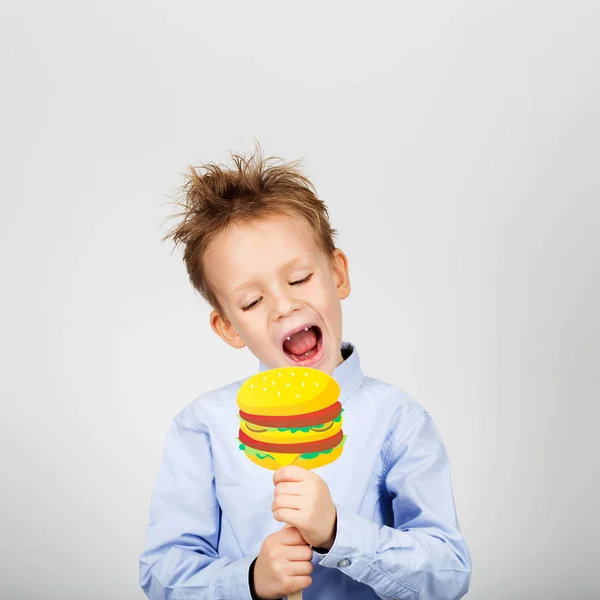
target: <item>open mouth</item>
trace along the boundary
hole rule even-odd
[[[294,334],[288,339],[284,340],[282,349],[287,358],[295,365],[308,366],[317,362],[322,357],[323,343],[323,335],[321,329],[316,325],[312,325]]]

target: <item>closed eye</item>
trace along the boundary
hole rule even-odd
[[[289,285],[295,285],[299,284],[304,283],[310,280],[313,274],[312,273],[308,275],[308,276],[301,280],[289,283],[291,284]]]
[[[290,282],[290,285],[297,285],[305,283],[309,281],[312,277],[313,273],[312,273],[302,279],[292,282]],[[246,311],[250,310],[259,303],[260,299],[260,298],[250,304],[244,307],[242,307],[242,311]]]

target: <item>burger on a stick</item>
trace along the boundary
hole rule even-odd
[[[341,455],[346,437],[342,430],[342,407],[339,401],[340,387],[333,377],[322,371],[307,367],[283,367],[260,372],[247,379],[242,385],[237,396],[240,420],[239,437],[239,448],[244,451],[250,460],[264,468],[276,470],[282,466],[293,464],[308,469],[313,469],[331,463]]]

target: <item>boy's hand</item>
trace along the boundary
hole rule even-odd
[[[274,473],[275,495],[272,505],[273,516],[278,521],[284,522],[297,528],[306,542],[314,547],[329,550],[333,544],[336,533],[336,520],[337,512],[326,483],[322,478],[310,471],[293,465],[280,468]]]
[[[311,562],[312,550],[295,527],[284,527],[283,529],[268,536],[264,541],[254,567],[254,587],[257,596],[264,600],[278,599],[289,596],[293,593],[307,588],[312,582],[310,575],[314,567]]]

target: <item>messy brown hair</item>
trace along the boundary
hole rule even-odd
[[[208,244],[220,233],[234,224],[246,224],[263,217],[281,215],[305,217],[313,230],[318,247],[330,258],[335,248],[334,238],[338,230],[331,228],[327,206],[317,195],[313,183],[299,171],[300,159],[287,163],[276,157],[263,157],[260,145],[256,144],[255,150],[247,155],[231,152],[232,165],[228,166],[211,162],[190,167],[175,202],[183,211],[167,218],[181,217],[180,221],[161,240],[172,239],[176,248],[180,244],[184,245],[183,259],[192,285],[211,306],[224,315],[216,295],[207,282],[203,260]]]

